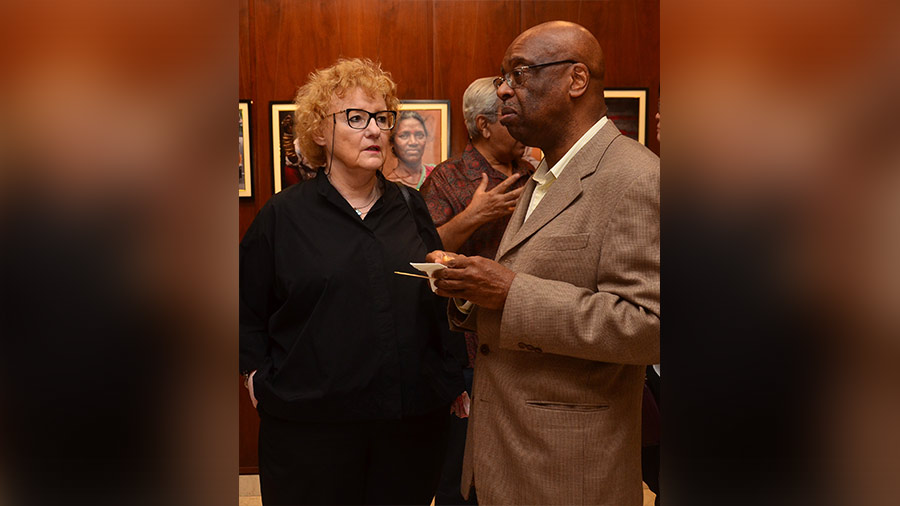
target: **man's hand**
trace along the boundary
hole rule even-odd
[[[490,309],[503,309],[509,289],[515,276],[515,272],[510,270],[496,262],[483,257],[475,256],[470,257],[439,251],[428,253],[427,260],[447,265],[447,269],[442,269],[434,272],[436,291],[437,295],[444,297],[454,297],[470,301],[482,307]]]
[[[514,173],[489,191],[485,191],[489,180],[486,173],[482,173],[481,182],[475,191],[469,204],[463,212],[469,215],[470,219],[479,226],[510,214],[514,211],[516,203],[524,188],[523,187],[507,192],[510,186],[519,179],[520,173]]]
[[[440,263],[445,265],[451,260],[459,254],[437,250],[436,250],[431,252],[426,255],[426,262],[433,263]]]
[[[475,191],[468,206],[437,229],[445,248],[453,249],[459,249],[471,235],[482,226],[494,220],[507,216],[513,212],[524,187],[507,192],[510,186],[519,179],[520,173],[513,174],[489,191],[485,191],[489,180],[486,173],[481,173],[481,182]]]

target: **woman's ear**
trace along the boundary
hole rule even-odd
[[[312,138],[317,145],[325,147],[326,145],[326,140],[325,136],[323,132],[325,126],[321,126],[313,133]]]

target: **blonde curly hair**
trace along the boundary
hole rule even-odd
[[[324,165],[326,161],[325,148],[314,141],[314,137],[323,127],[334,97],[342,98],[350,91],[358,87],[374,97],[380,96],[384,98],[388,110],[398,111],[400,102],[396,95],[396,85],[393,81],[389,72],[382,70],[381,64],[366,58],[341,58],[331,66],[311,73],[306,84],[300,87],[294,101],[295,109],[294,134],[303,155],[315,168]]]

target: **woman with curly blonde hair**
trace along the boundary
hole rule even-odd
[[[366,59],[341,59],[330,67],[313,72],[296,97],[295,129],[302,153],[316,166],[322,166],[315,178],[289,187],[268,200],[243,238],[240,249],[240,369],[247,379],[249,394],[260,415],[259,450],[260,480],[264,504],[429,504],[436,488],[446,444],[450,404],[463,390],[461,360],[465,357],[463,337],[449,333],[444,302],[433,294],[425,280],[395,275],[393,271],[410,271],[409,262],[422,262],[427,252],[440,248],[440,239],[419,193],[387,181],[382,174],[390,131],[397,121],[396,86],[379,64]]]

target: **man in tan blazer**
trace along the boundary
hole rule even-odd
[[[549,22],[524,31],[508,48],[502,63],[503,76],[495,81],[502,101],[501,121],[518,141],[541,148],[546,157],[526,186],[499,246],[496,260],[433,252],[428,259],[449,265],[435,275],[439,295],[455,298],[450,307],[451,319],[458,327],[475,329],[481,336],[461,488],[465,496],[474,485],[480,503],[641,505],[640,418],[645,365],[659,362],[659,159],[652,152],[625,136],[607,119],[603,93],[604,61],[598,41],[584,27],[568,22]]]

